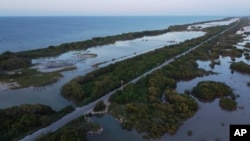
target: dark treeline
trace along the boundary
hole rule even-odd
[[[101,37],[95,37],[91,39],[84,41],[75,42],[69,43],[65,43],[58,46],[49,46],[48,48],[32,50],[28,51],[19,52],[18,51],[17,56],[28,58],[32,58],[45,57],[55,56],[59,55],[68,51],[75,50],[81,50],[86,49],[92,47],[115,43],[117,41],[121,41],[130,40],[143,37],[146,36],[153,36],[163,34],[168,32],[170,30],[166,29],[161,30],[147,31],[137,32],[123,33],[123,34],[111,36]]]
[[[56,46],[50,46],[47,48],[18,52],[16,53],[8,51],[5,52],[0,55],[0,71],[4,71],[13,70],[30,66],[31,64],[31,59],[42,57],[47,57],[56,56],[69,51],[74,50],[81,50],[96,46],[99,46],[108,44],[112,44],[118,41],[130,40],[146,36],[153,36],[163,34],[168,32],[172,30],[170,29],[165,29],[161,30],[145,31],[137,32],[125,33],[118,35],[102,37],[97,37],[84,41],[74,42],[70,43],[66,43]],[[188,25],[184,25],[180,26],[176,26],[176,28],[180,29],[185,27]],[[170,27],[174,29],[175,26]]]
[[[17,140],[23,136],[33,132],[38,129],[42,127],[48,126],[50,124],[54,121],[60,118],[74,109],[73,107],[67,107],[58,112],[55,112],[55,111],[51,109],[51,107],[39,104],[34,105],[24,104],[25,105],[16,106],[9,108],[4,109],[0,109],[0,140],[4,141],[8,141]]]
[[[28,67],[31,65],[31,60],[23,57],[19,57],[14,53],[10,52],[6,51],[8,52],[4,52],[1,56],[0,54],[0,73],[4,71],[14,70],[16,69]]]

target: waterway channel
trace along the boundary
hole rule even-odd
[[[73,78],[80,75],[84,75],[87,73],[97,68],[92,66],[98,63],[104,63],[98,67],[102,67],[114,62],[123,60],[127,58],[153,50],[159,48],[169,45],[176,44],[184,41],[190,39],[196,38],[204,35],[205,33],[201,31],[185,31],[181,32],[171,32],[164,34],[156,36],[149,37],[145,37],[127,41],[120,41],[113,44],[101,46],[94,47],[87,50],[71,51],[58,56],[47,58],[42,58],[34,60],[33,59],[33,63],[41,66],[47,63],[56,62],[70,63],[77,67],[76,70],[64,72],[62,73],[63,77],[56,82],[50,85],[42,87],[32,87],[14,90],[0,90],[0,108],[5,108],[22,104],[43,104],[51,106],[53,109],[58,110],[73,103],[63,98],[60,94],[60,90],[63,85],[68,82]],[[96,54],[96,57],[84,58],[78,57],[76,56],[80,54]]]

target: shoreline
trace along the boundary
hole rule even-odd
[[[177,58],[182,57],[180,56],[185,55],[185,52],[182,54],[177,55]],[[213,37],[210,38],[205,41],[202,42],[206,42],[209,41],[213,39]],[[197,45],[199,46],[195,46],[194,48],[197,48],[202,45]],[[172,58],[170,61],[170,62],[167,62],[165,63],[169,63],[172,61],[174,61]],[[188,51],[186,52],[191,52],[192,50]],[[132,81],[131,83],[133,83]],[[217,36],[217,35],[216,34],[216,36]],[[137,79],[136,78],[136,80],[137,80]]]
[[[6,17],[0,17],[1,18],[13,18],[14,21],[16,17],[17,18],[28,18],[32,20],[33,19],[41,20],[43,18],[48,18],[48,21],[46,23],[54,25],[54,19],[58,19],[67,20],[66,23],[70,22],[71,24],[75,22],[87,23],[80,20],[85,18],[90,25],[91,26],[87,26],[81,27],[83,26],[75,25],[78,27],[74,33],[78,35],[74,36],[68,32],[63,32],[63,34],[57,34],[63,36],[68,34],[67,38],[63,37],[64,38],[59,38],[59,36],[46,36],[43,40],[43,36],[39,36],[33,39],[41,40],[41,42],[35,43],[29,43],[33,38],[29,38],[25,37],[16,38],[19,40],[14,40],[10,42],[3,42],[4,49],[0,51],[0,54],[6,51],[17,52],[23,51],[27,51],[33,49],[45,48],[51,46],[58,46],[65,43],[76,42],[91,39],[95,37],[103,37],[112,35],[116,35],[124,33],[144,31],[147,30],[157,30],[164,29],[168,27],[173,25],[180,24],[195,23],[205,21],[211,21],[220,20],[226,18],[225,16],[96,16],[54,16],[50,17],[44,16],[24,16],[18,17],[8,16]],[[119,20],[124,20],[124,21],[132,19],[132,23],[142,22],[140,19],[150,22],[146,22],[139,25],[129,25],[120,23]],[[24,40],[26,42],[19,44],[15,44],[16,41],[21,41]],[[106,23],[102,24],[102,19],[107,19],[108,25]],[[109,23],[116,24],[114,28],[110,27]],[[95,25],[101,25],[97,27],[98,28],[93,27],[91,23]],[[38,28],[37,32],[43,32],[40,35],[43,35],[44,31],[39,30]],[[3,36],[3,39],[9,39],[9,36]],[[176,17],[181,20],[175,22]],[[102,33],[95,31],[101,29]],[[65,26],[64,22],[59,25]],[[162,22],[159,25],[158,19]],[[27,23],[28,25],[32,25],[32,23]],[[68,21],[67,18],[73,19]],[[59,31],[58,28],[54,30]],[[152,21],[156,19],[158,21]],[[122,26],[116,26],[118,24]],[[27,34],[25,31],[23,34]],[[18,33],[17,36],[21,36]],[[124,28],[119,28],[124,26]],[[5,31],[3,29],[3,34]],[[97,21],[98,24],[95,23]],[[39,24],[35,26],[39,26]],[[65,27],[66,29],[69,27]],[[47,27],[50,29],[52,28]]]
[[[196,23],[170,26],[169,28],[160,30],[143,31],[139,32],[132,32],[115,35],[111,36],[101,37],[97,37],[93,38],[90,40],[78,41],[80,42],[65,43],[58,46],[50,46],[47,48],[38,49],[34,50],[24,51],[13,53],[17,57],[33,59],[41,57],[45,57],[44,54],[38,55],[39,51],[40,53],[44,53],[50,51],[59,53],[56,50],[62,49],[63,51],[60,53],[64,52],[68,52],[74,50],[80,50],[78,49],[80,48],[76,47],[71,48],[70,46],[74,46],[78,44],[82,45],[81,49],[85,49],[97,46],[104,45],[112,43],[119,41],[124,41],[136,39],[141,38],[147,36],[155,36],[160,35],[171,32],[186,31],[190,31],[189,26],[195,25],[202,22],[200,22]],[[64,62],[50,62],[46,64],[41,64],[30,68],[34,68],[43,73],[48,73],[58,71],[60,71],[76,68],[75,64]],[[74,54],[78,57],[82,59],[93,58],[97,57],[97,54],[93,54],[88,52],[84,54]],[[110,61],[115,62],[118,60],[124,58],[122,57],[118,58],[116,58],[109,61],[102,62],[95,64],[92,65],[92,67],[97,67]],[[9,89],[12,87],[10,86],[1,86],[5,88],[2,89]],[[65,46],[69,47],[69,49],[64,50]],[[218,21],[223,21],[228,19],[226,18],[223,19]],[[47,54],[46,58],[47,57],[50,57],[51,54]],[[132,58],[135,54],[131,54]],[[0,57],[4,55],[2,54],[1,53]],[[129,55],[130,56],[125,56],[125,58],[131,56]],[[219,20],[213,20],[215,22]],[[55,53],[53,57],[55,57]]]

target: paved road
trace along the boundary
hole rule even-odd
[[[121,90],[123,88],[121,87],[110,92],[104,96],[93,102],[89,103],[89,104],[82,107],[77,107],[73,112],[66,115],[64,117],[48,126],[37,131],[32,134],[25,137],[26,138],[21,139],[21,141],[33,141],[39,136],[47,133],[54,132],[65,125],[66,124],[75,119],[79,118],[79,117],[92,111],[93,107],[95,106],[98,101],[102,100],[105,102],[107,102],[111,95],[113,95],[117,90]],[[157,70],[169,64],[175,60],[176,59],[186,54],[206,43],[212,40],[218,36],[223,34],[227,31],[231,29],[236,26],[237,25],[235,25],[210,38],[203,42],[201,42],[201,43],[178,55],[169,60],[168,60],[159,66],[152,69],[140,76],[125,84],[124,83],[124,87],[129,84],[137,82],[138,80],[147,75],[150,74],[156,70]]]

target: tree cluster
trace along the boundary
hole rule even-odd
[[[87,141],[87,132],[90,131],[96,131],[100,128],[97,124],[87,121],[85,117],[83,116],[69,123],[61,129],[53,133],[48,133],[50,134],[40,136],[36,141]]]
[[[105,110],[106,106],[103,101],[99,101],[95,106],[93,110],[93,111],[98,112]]]
[[[168,88],[162,92],[162,98],[158,98],[154,95],[152,99],[152,94],[149,92],[150,90],[145,91],[139,88],[140,89],[136,91],[143,91],[146,93],[137,93],[130,89],[126,87],[127,89],[121,92],[117,92],[110,100],[112,103],[110,111],[113,115],[121,119],[121,125],[124,129],[131,130],[134,128],[140,133],[144,133],[143,137],[147,139],[152,138],[156,139],[167,133],[171,134],[175,134],[178,129],[186,119],[192,116],[198,110],[198,105],[194,99],[187,95],[178,94],[172,89]],[[122,98],[118,97],[124,97],[125,94],[127,99],[130,99],[130,101],[126,100],[120,104]],[[131,96],[132,97],[138,97],[142,96],[145,98],[141,98],[132,100]],[[135,86],[141,85],[143,82],[135,83]],[[130,95],[127,93],[132,93],[135,95]]]
[[[236,110],[237,106],[237,102],[235,100],[228,98],[221,98],[219,104],[222,108],[229,111],[233,111]]]
[[[2,71],[6,71],[13,70],[21,68],[25,68],[31,65],[31,60],[26,58],[16,56],[14,53],[7,51],[8,52],[4,52],[1,56],[0,54],[0,72]]]
[[[230,66],[231,69],[244,73],[246,73],[250,74],[250,65],[247,64],[241,61],[239,62],[233,62]]]
[[[59,112],[55,112],[55,111],[51,109],[51,107],[39,104],[33,105],[25,104],[23,105],[17,106],[9,108],[4,109],[0,109],[0,136],[0,140],[16,140],[24,135],[32,132],[40,128],[48,125],[52,122],[61,117],[72,110],[74,108],[70,107],[67,107]]]
[[[197,84],[197,86],[192,89],[192,94],[196,97],[202,100],[209,101],[211,101],[217,98],[221,97],[230,96],[234,95],[232,89],[228,86],[225,84],[220,82],[210,81],[202,81]]]

